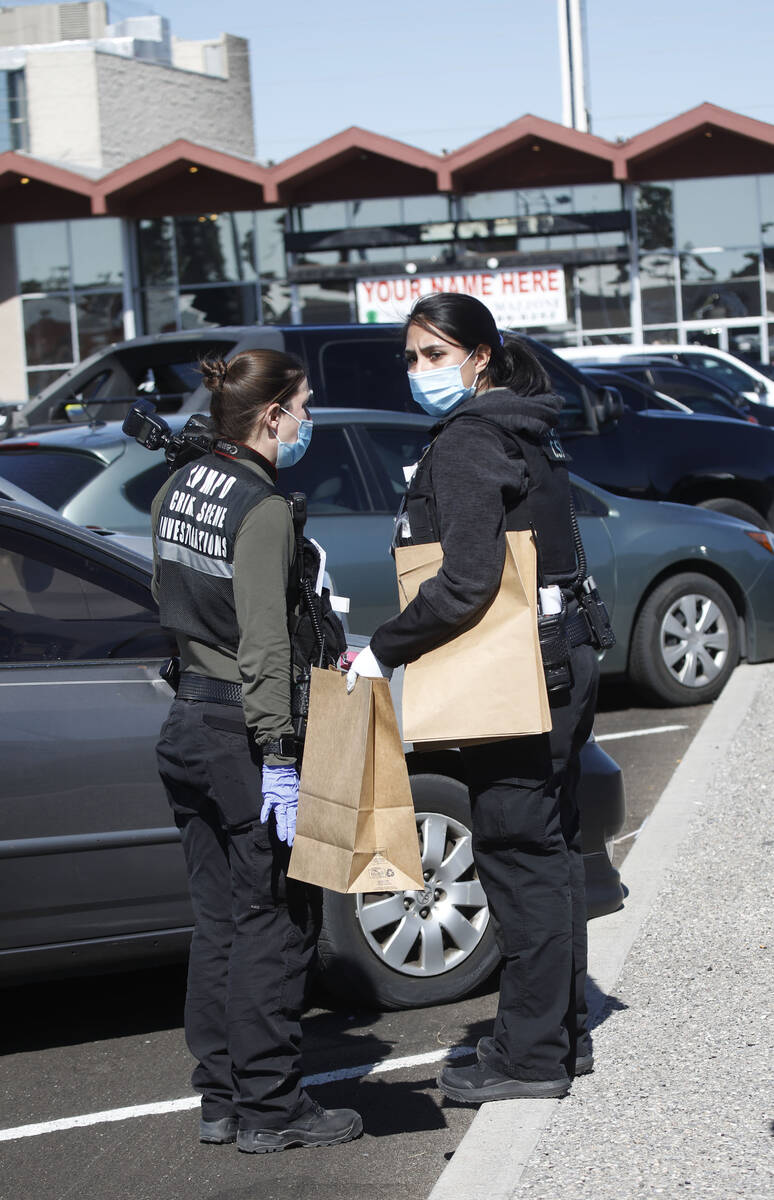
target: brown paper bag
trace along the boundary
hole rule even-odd
[[[506,557],[498,594],[473,626],[406,667],[403,689],[403,736],[408,741],[427,748],[438,744],[457,745],[500,740],[551,731],[551,718],[537,630],[537,568],[535,544],[530,530],[506,532]],[[440,543],[396,548],[396,563],[401,610],[415,597],[421,583],[435,575],[443,563]]]
[[[359,678],[352,694],[346,694],[346,677],[338,672],[312,669],[308,724],[300,783],[297,827],[288,876],[343,893],[395,891],[424,888],[415,816],[405,758],[387,681]]]

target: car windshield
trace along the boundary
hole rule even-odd
[[[6,447],[0,446],[0,476],[22,488],[55,509],[59,509],[89,482],[106,466],[98,456],[86,453],[38,448],[17,449],[10,445]]]

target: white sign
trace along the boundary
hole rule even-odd
[[[413,304],[419,297],[438,292],[455,292],[471,295],[485,303],[492,313],[499,328],[519,328],[562,324],[567,322],[567,312],[564,270],[560,265],[485,272],[408,276],[356,281],[356,291],[359,323],[401,322],[406,318]]]

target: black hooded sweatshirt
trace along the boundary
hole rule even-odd
[[[370,646],[376,658],[390,668],[410,662],[451,638],[474,621],[497,593],[505,559],[506,516],[525,503],[530,483],[525,458],[509,456],[506,446],[510,441],[491,422],[536,444],[557,426],[562,400],[552,393],[523,397],[506,388],[495,388],[463,401],[440,426],[429,451],[438,531],[444,557],[438,574],[422,584],[415,599],[398,615],[382,625],[372,636]],[[562,524],[565,544],[571,545],[570,513],[567,488],[556,489],[556,521]],[[516,512],[516,521],[508,520],[508,528],[530,528],[529,514]],[[460,420],[471,415],[487,420]]]

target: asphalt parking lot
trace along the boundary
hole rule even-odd
[[[314,1094],[327,1106],[352,1105],[363,1113],[366,1135],[357,1142],[333,1149],[256,1157],[238,1154],[233,1147],[200,1147],[196,1139],[196,1102],[189,1085],[190,1063],[180,1028],[185,971],[172,968],[20,988],[5,995],[0,1064],[0,1197],[53,1200],[71,1197],[144,1200],[241,1200],[260,1195],[261,1200],[357,1200],[386,1193],[395,1199],[427,1195],[469,1126],[475,1110],[442,1100],[433,1082],[441,1060],[451,1050],[472,1046],[489,1029],[496,1005],[496,978],[463,1002],[411,1012],[385,1013],[357,1011],[318,995],[305,1020],[306,1068]],[[684,709],[640,708],[626,688],[604,688],[594,732],[605,749],[623,766],[629,815],[614,850],[626,883],[625,856],[708,711],[708,706]]]

